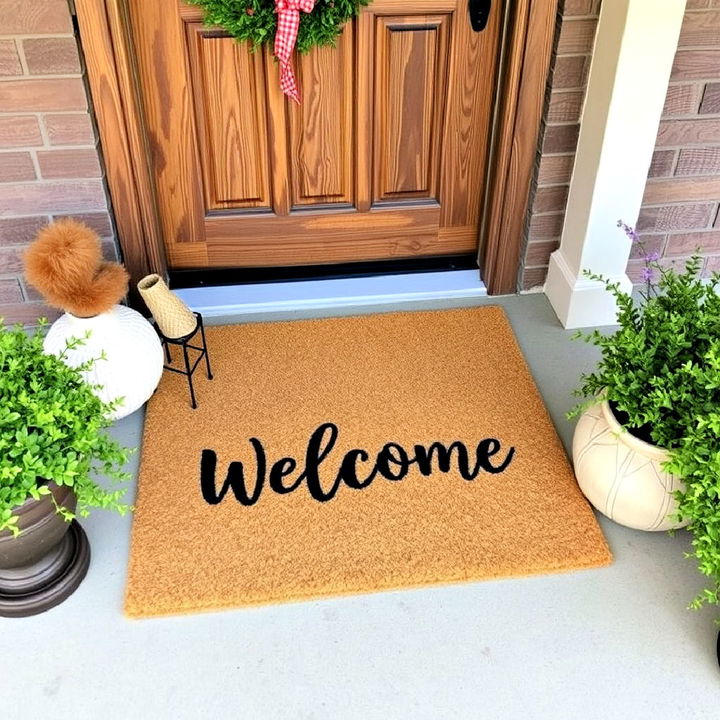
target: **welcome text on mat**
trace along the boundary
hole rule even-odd
[[[319,469],[338,441],[339,430],[335,424],[328,422],[320,425],[310,436],[305,457],[305,467],[294,479],[290,478],[299,465],[293,457],[283,457],[272,464],[268,476],[266,453],[261,441],[253,437],[249,441],[254,451],[256,464],[256,479],[252,491],[248,491],[243,463],[237,460],[229,464],[226,480],[218,492],[216,484],[217,455],[213,450],[205,449],[201,453],[200,482],[202,495],[207,504],[218,505],[231,488],[237,501],[246,506],[252,506],[259,500],[266,481],[274,492],[281,495],[291,493],[305,481],[311,497],[320,502],[330,501],[336,494],[342,482],[350,488],[358,490],[368,487],[378,474],[390,481],[401,481],[414,464],[423,476],[431,475],[436,465],[439,471],[446,473],[451,470],[453,454],[456,459],[457,470],[464,480],[472,481],[483,471],[494,474],[502,472],[510,465],[516,450],[511,446],[500,463],[494,464],[490,460],[501,452],[501,442],[494,438],[484,438],[477,445],[474,464],[471,469],[468,448],[459,440],[446,445],[436,441],[429,445],[415,444],[411,455],[399,444],[392,442],[386,443],[377,454],[369,474],[363,478],[358,477],[358,462],[367,463],[371,456],[365,449],[352,449],[345,453],[333,482],[325,489],[321,483]]]

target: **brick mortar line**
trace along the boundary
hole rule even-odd
[[[72,33],[58,33],[36,34],[25,34],[21,33],[19,34],[0,34],[0,40],[6,40],[13,39],[17,40],[36,39],[47,39],[70,38],[75,39],[75,35]]]
[[[720,82],[720,76],[706,76],[699,78],[695,78],[683,80],[674,80],[673,82],[676,84],[699,84],[716,83]]]
[[[41,178],[41,173],[40,169],[39,160],[37,154],[37,150],[33,149],[33,150],[29,151],[30,156],[32,161],[37,178]]]
[[[696,143],[681,145],[656,145],[655,150],[659,151],[668,150],[687,150],[709,148],[716,148],[720,147],[720,141],[713,142]]]
[[[81,144],[83,145],[54,145],[50,146],[40,145],[10,147],[0,147],[0,155],[15,152],[47,151],[64,150],[93,150],[97,151],[97,145]]]
[[[720,118],[720,113],[701,113],[696,112],[672,115],[667,115],[661,116],[661,122],[678,122],[682,121],[685,122],[695,120],[712,120]]]
[[[676,171],[679,164],[681,153],[679,148],[672,150],[673,154],[673,160],[671,164],[671,176],[675,176]]]
[[[12,82],[21,82],[39,80],[49,80],[72,79],[82,79],[83,75],[81,71],[80,73],[66,74],[55,74],[51,73],[39,75],[32,75],[28,74],[12,76],[4,76],[0,77],[0,83],[8,84]]]
[[[551,88],[551,95],[560,95],[572,93],[575,93],[586,90],[586,86],[579,88]]]
[[[27,61],[22,44],[23,43],[16,39],[15,42],[16,51],[21,65],[22,72],[22,76],[26,76],[30,74],[28,64],[27,66]]]
[[[73,182],[95,180],[104,180],[104,175],[82,176],[52,177],[43,177],[39,171],[39,164],[36,168],[38,171],[38,177],[32,180],[21,180],[1,181],[0,186],[21,185],[41,185],[46,186],[51,183],[56,182]]]

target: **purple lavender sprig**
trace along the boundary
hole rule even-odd
[[[654,271],[658,267],[657,263],[661,255],[656,250],[648,253],[639,235],[635,229],[622,221],[618,219],[617,226],[622,228],[628,238],[642,250],[645,264],[641,271],[641,278],[646,284],[647,292],[648,296],[652,292],[655,275]]]

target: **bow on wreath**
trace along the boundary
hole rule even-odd
[[[288,96],[299,103],[300,98],[296,80],[291,63],[291,57],[297,38],[300,21],[300,11],[311,13],[317,0],[276,0],[277,26],[274,44],[274,53],[280,64],[280,83],[282,91]]]

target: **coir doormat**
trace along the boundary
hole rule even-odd
[[[199,408],[190,409],[185,377],[166,373],[147,410],[126,597],[126,613],[136,617],[191,612],[383,590],[589,568],[608,564],[612,558],[593,514],[579,490],[563,450],[501,308],[489,307],[447,311],[381,314],[357,317],[208,328],[207,339],[215,378],[208,382],[199,369],[195,377]]]

